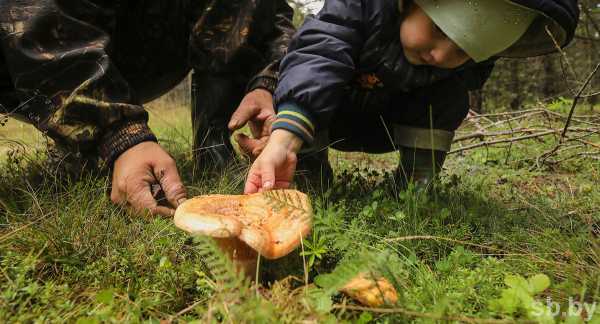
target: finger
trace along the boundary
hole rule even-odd
[[[266,90],[260,89],[259,92],[262,95],[258,96],[259,99],[255,102],[260,108],[260,112],[255,118],[263,121],[271,116],[275,115],[275,109],[274,105],[273,94]]]
[[[262,128],[262,132],[261,137],[270,136],[272,128],[272,124],[276,121],[276,115],[273,115],[271,116],[265,120]]]
[[[275,115],[275,111],[272,105],[268,106],[270,107],[263,107],[260,112],[255,118],[258,120],[265,121],[274,117]]]
[[[266,146],[268,141],[268,137],[265,137],[258,140],[256,141],[258,142],[256,146],[254,148],[252,152],[252,156],[255,158],[257,158],[264,150]]]
[[[247,135],[240,133],[235,135],[235,139],[239,146],[243,154],[249,156],[251,152],[251,148],[250,139]]]
[[[248,125],[251,132],[253,138],[260,138],[263,132],[263,128],[264,124],[263,121],[257,121],[256,119],[252,119],[254,120],[249,121]]]
[[[113,185],[111,189],[110,197],[111,201],[115,204],[124,204],[125,202],[122,195],[120,190],[118,189],[116,184],[113,183]]]
[[[261,139],[253,139],[244,134],[236,134],[236,140],[240,148],[244,154],[252,158],[252,159],[256,159],[259,155],[255,152],[261,152],[265,145],[265,141]]]
[[[174,209],[162,206],[158,206],[151,210],[150,211],[151,215],[155,216],[156,215],[162,216],[167,218],[171,218],[174,217],[175,211]]]
[[[135,211],[139,213],[146,211],[148,211],[152,214],[158,205],[156,201],[152,195],[150,184],[152,180],[146,179],[140,179],[135,182],[130,183],[127,188],[127,193],[126,197],[128,202]]]
[[[127,182],[116,172],[113,170],[111,185],[110,199],[114,204],[121,205],[126,203],[125,195],[126,187]]]
[[[261,187],[261,180],[260,175],[254,172],[253,168],[251,168],[245,185],[244,192],[246,194],[251,194],[256,193],[258,192],[260,187]]]
[[[165,196],[170,205],[176,208],[184,201],[186,200],[187,195],[185,187],[182,182],[179,175],[174,161],[167,161],[161,166],[156,166],[153,171],[156,178],[159,182],[165,194]]]
[[[274,188],[275,182],[275,167],[273,163],[263,163],[261,169],[261,178],[262,190],[270,190]]]
[[[261,111],[257,105],[249,105],[242,102],[232,116],[228,125],[228,128],[232,131],[236,130],[240,128]]]
[[[289,152],[288,153],[286,159],[286,164],[278,180],[283,182],[287,182],[289,187],[293,179],[295,173],[297,162],[297,158],[296,154]]]

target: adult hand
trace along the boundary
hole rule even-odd
[[[266,145],[269,136],[271,132],[271,126],[275,118],[275,113],[272,94],[266,90],[262,89],[257,89],[250,92],[244,97],[239,106],[232,116],[228,126],[231,131],[237,130],[248,124],[252,135],[252,139],[244,134],[237,134],[236,139],[243,153],[254,159],[260,154]]]
[[[297,162],[297,153],[300,149],[302,145],[302,140],[292,133],[285,130],[275,130],[271,136],[265,148],[250,168],[246,182],[244,192],[246,194],[256,193],[265,190],[289,188],[293,178]]]
[[[153,215],[159,215],[170,217],[174,215],[174,209],[186,199],[186,191],[180,179],[175,162],[169,154],[158,144],[154,142],[143,142],[132,147],[119,156],[114,165],[112,180],[111,200],[117,204],[126,204],[130,206],[137,212],[148,212]],[[153,194],[152,185],[159,184],[163,191],[170,207],[160,206]]]

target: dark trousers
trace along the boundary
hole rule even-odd
[[[245,77],[227,74],[210,74],[199,72],[194,72],[192,78],[192,108],[191,113],[194,137],[193,144],[194,159],[199,168],[209,168],[213,166],[221,167],[227,164],[232,157],[233,151],[230,139],[230,133],[227,126],[231,116],[240,103],[245,93],[247,79]]]
[[[382,91],[356,88],[349,90],[349,95],[333,117],[328,129],[324,129],[316,135],[317,141],[315,149],[319,149],[326,145],[342,151],[358,151],[370,153],[381,153],[390,152],[399,146],[404,146],[402,140],[397,141],[394,130],[400,125],[418,129],[430,129],[453,132],[458,128],[468,113],[469,106],[467,89],[462,82],[456,78],[440,81],[430,86],[407,93],[389,94]]]

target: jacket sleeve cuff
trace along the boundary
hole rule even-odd
[[[272,94],[275,92],[278,82],[277,78],[272,77],[268,76],[257,76],[252,79],[248,85],[247,89],[247,93],[257,89],[264,89],[268,91]]]
[[[283,103],[277,107],[278,114],[272,126],[272,130],[280,129],[284,129],[293,133],[302,139],[304,143],[309,145],[313,143],[315,134],[315,124],[309,113],[297,105],[290,103]]]
[[[247,93],[257,89],[264,89],[268,91],[273,95],[277,87],[278,81],[278,75],[279,61],[277,60],[268,65],[260,72],[249,81],[246,91]]]
[[[101,141],[99,149],[99,153],[102,160],[107,166],[111,167],[116,159],[123,153],[130,148],[140,143],[149,141],[158,142],[156,137],[149,128],[146,122],[141,121],[126,123],[105,135]]]

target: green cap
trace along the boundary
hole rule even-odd
[[[470,56],[477,63],[504,52],[521,38],[539,15],[537,11],[514,3],[508,0],[414,0],[444,33]]]

